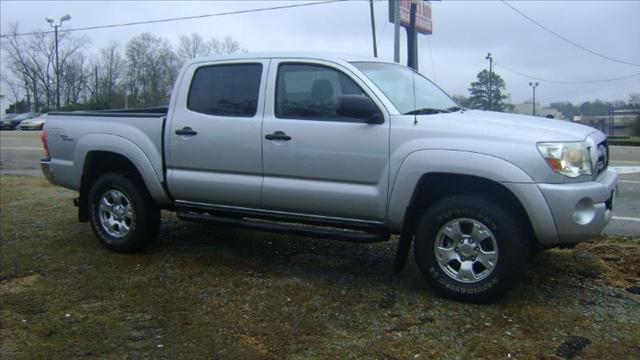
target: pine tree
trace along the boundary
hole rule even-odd
[[[477,74],[477,81],[471,83],[471,87],[468,89],[470,93],[469,100],[472,108],[489,110],[488,102],[489,86],[489,73],[486,69]],[[492,97],[491,106],[491,110],[503,112],[509,109],[512,106],[506,102],[508,96],[504,94],[505,88],[504,80],[497,74],[493,71],[491,78],[491,91]]]

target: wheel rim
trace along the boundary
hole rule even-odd
[[[434,244],[434,252],[439,266],[448,276],[457,281],[465,283],[475,283],[484,279],[494,271],[498,261],[498,248],[496,238],[488,227],[477,220],[466,218],[461,218],[450,221],[441,228],[437,234]]]
[[[105,192],[101,197],[98,208],[100,223],[102,227],[109,235],[117,238],[121,238],[127,235],[135,223],[135,214],[131,200],[125,194],[120,191],[111,189]]]

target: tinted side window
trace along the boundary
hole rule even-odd
[[[222,116],[251,117],[256,114],[262,70],[262,64],[229,64],[204,67],[197,69],[192,80],[187,102],[187,108],[193,111],[206,114]]]
[[[354,81],[341,72],[324,66],[303,64],[281,64],[278,70],[276,89],[275,112],[276,117],[283,118],[288,118],[339,121],[362,121],[358,119],[339,117],[336,113],[338,97],[342,95],[366,95]]]

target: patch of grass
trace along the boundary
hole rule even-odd
[[[80,224],[71,201],[77,194],[50,185],[40,178],[1,176],[0,187],[0,358],[230,358],[254,359],[277,358],[494,358],[511,356],[517,358],[554,358],[558,347],[572,336],[581,336],[592,341],[579,354],[586,358],[626,358],[640,350],[640,296],[623,291],[625,287],[638,284],[640,239],[604,238],[578,246],[602,261],[603,275],[595,279],[582,277],[573,250],[551,250],[533,256],[529,273],[507,297],[491,305],[482,306],[457,303],[438,297],[423,282],[412,263],[401,275],[391,276],[395,242],[360,245],[185,223],[165,212],[159,240],[143,253],[132,255],[115,254],[102,248],[87,224]]]

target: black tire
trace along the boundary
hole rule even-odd
[[[141,180],[133,174],[108,173],[100,176],[93,184],[88,194],[90,222],[93,231],[104,246],[109,249],[117,252],[130,253],[139,251],[152,242],[158,234],[160,223],[160,209],[151,198]],[[111,202],[115,206],[110,210],[103,211],[110,207],[106,206],[101,211],[100,203],[103,198],[107,199],[106,203]],[[112,226],[108,225],[109,214],[116,225]],[[122,210],[114,208],[120,204]],[[126,225],[127,231],[124,226],[118,226],[118,223]],[[115,195],[109,198],[106,194]],[[131,209],[127,213],[125,209]],[[125,197],[118,196],[119,193]]]
[[[485,303],[495,300],[509,290],[525,271],[529,250],[529,235],[521,220],[516,216],[517,212],[501,203],[489,200],[480,195],[454,195],[440,200],[427,209],[420,219],[415,234],[414,253],[417,264],[422,274],[435,290],[446,297],[464,302]],[[457,224],[462,229],[458,232],[464,235],[465,231],[474,228],[483,230],[482,235],[476,237],[481,238],[487,234],[494,236],[483,239],[480,247],[468,243],[473,243],[471,234],[461,240],[453,241],[448,234],[440,233],[441,229],[455,235],[454,229]],[[490,251],[497,244],[495,260],[488,268],[480,264],[481,252]],[[473,277],[468,276],[468,267],[462,272],[462,262],[466,262],[473,273]],[[437,260],[435,247],[437,241],[442,260]],[[458,259],[446,260],[448,256],[458,256]],[[477,270],[481,274],[475,280]],[[458,272],[456,275],[456,265],[458,265]],[[449,244],[454,244],[452,249]]]

